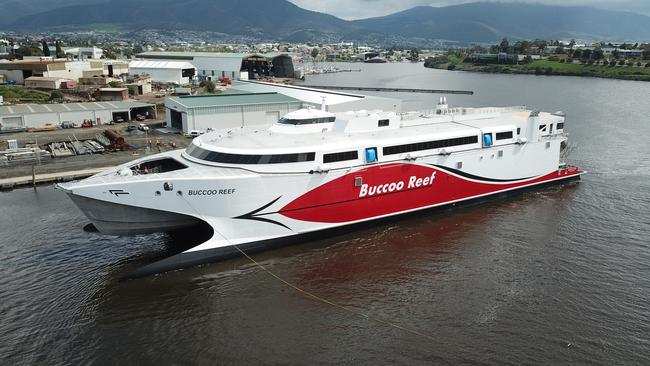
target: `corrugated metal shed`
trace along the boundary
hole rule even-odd
[[[211,107],[234,106],[257,104],[294,103],[301,103],[297,99],[289,97],[284,94],[274,93],[250,93],[234,94],[212,95],[185,96],[175,97],[168,98],[188,109],[194,108]]]
[[[155,105],[141,102],[119,101],[113,102],[100,102],[78,103],[52,104],[26,104],[8,105],[0,106],[0,115],[27,114],[61,112],[90,111],[101,110],[127,110],[131,108],[146,107],[155,107]]]

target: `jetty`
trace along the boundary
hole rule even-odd
[[[52,173],[32,174],[33,175],[15,177],[0,179],[0,190],[11,190],[11,189],[23,186],[34,186],[38,184],[57,182],[65,182],[85,178],[93,175],[110,168],[111,167],[104,167],[100,168],[95,168],[69,171]]]
[[[305,85],[303,86],[316,89],[335,90],[360,91],[396,92],[417,93],[448,94],[456,94],[473,95],[475,92],[468,90],[458,90],[436,89],[405,88],[383,87],[371,87],[349,86],[335,86],[313,85]]]

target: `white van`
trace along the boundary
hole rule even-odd
[[[205,132],[198,130],[191,130],[186,133],[185,136],[187,137],[191,137],[193,138],[201,135]]]

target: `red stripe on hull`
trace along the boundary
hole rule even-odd
[[[576,168],[561,169],[536,178],[518,182],[504,184],[479,182],[462,178],[432,167],[413,164],[391,164],[367,168],[341,177],[320,186],[299,197],[282,208],[279,213],[290,218],[303,221],[329,223],[338,223],[355,221],[432,206],[527,186],[557,179],[579,175],[580,171]],[[362,186],[356,186],[354,181],[361,177]]]

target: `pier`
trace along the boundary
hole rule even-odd
[[[370,87],[348,86],[333,86],[311,85],[303,85],[306,87],[318,89],[333,90],[361,91],[397,92],[416,93],[448,94],[457,94],[472,95],[475,93],[473,91],[465,90],[457,90],[435,89],[404,88],[380,87]]]
[[[10,190],[14,188],[25,186],[34,186],[37,184],[41,184],[55,182],[62,182],[85,178],[91,176],[107,169],[110,167],[103,167],[101,168],[95,168],[69,171],[52,173],[34,174],[32,175],[15,177],[0,179],[0,190]]]

